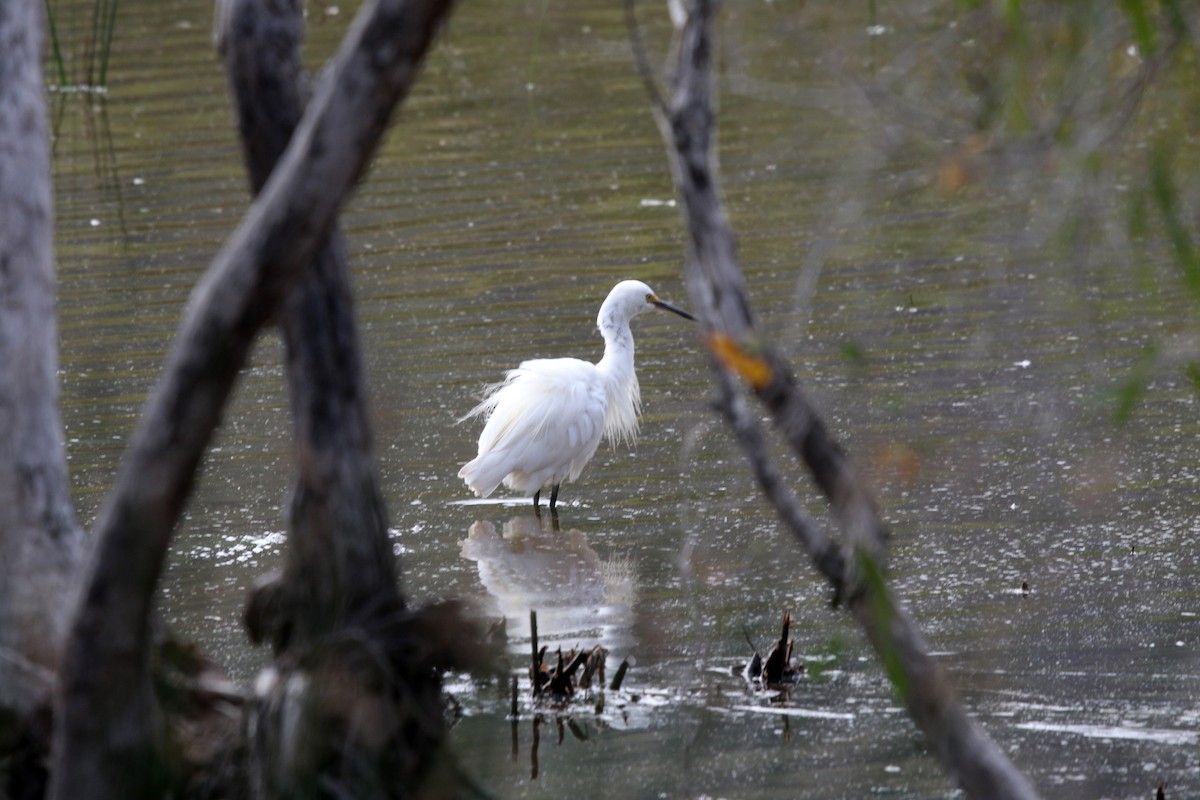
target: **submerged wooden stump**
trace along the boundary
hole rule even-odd
[[[751,643],[751,649],[755,651],[742,673],[749,680],[758,682],[764,687],[795,683],[804,673],[805,667],[803,662],[793,666],[792,659],[794,642],[789,639],[791,620],[790,612],[784,611],[781,634],[768,652],[767,656],[764,660]]]
[[[608,650],[598,645],[590,649],[570,650],[565,653],[560,648],[556,652],[555,664],[549,666],[545,660],[547,650],[546,646],[538,647],[537,614],[535,610],[530,611],[531,630],[531,661],[529,671],[532,697],[536,700],[547,700],[559,703],[569,702],[577,691],[590,689],[594,678],[603,686]],[[514,681],[513,688],[513,709],[516,714],[516,685]],[[628,661],[623,661],[622,677]],[[610,688],[617,690],[619,683]]]

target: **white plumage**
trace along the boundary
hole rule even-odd
[[[550,506],[553,511],[561,482],[576,480],[597,449],[603,435],[613,444],[636,439],[640,409],[640,391],[634,368],[634,347],[630,325],[631,318],[658,307],[692,319],[690,315],[660,300],[644,282],[629,280],[616,284],[602,305],[596,321],[606,346],[602,359],[596,364],[573,358],[527,360],[508,372],[502,382],[488,386],[483,400],[463,418],[484,416],[487,421],[480,436],[477,456],[457,473],[478,496],[487,497],[502,483],[512,490],[533,496],[536,507],[542,487],[552,486]]]

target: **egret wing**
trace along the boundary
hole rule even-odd
[[[607,401],[602,383],[594,365],[576,358],[528,360],[508,373],[505,381],[490,388],[486,398],[471,414],[486,414],[487,421],[479,440],[479,455],[459,473],[477,493],[486,496],[502,481],[516,490],[532,493],[548,482],[555,483],[576,478],[596,450],[603,430]]]

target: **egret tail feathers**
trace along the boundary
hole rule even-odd
[[[507,473],[506,469],[502,473],[503,464],[497,464],[493,453],[488,453],[480,456],[464,465],[457,474],[477,496],[485,498],[491,495],[503,480]]]

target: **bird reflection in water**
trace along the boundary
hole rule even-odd
[[[588,543],[586,535],[580,530],[558,530],[555,523],[530,514],[511,518],[499,533],[493,523],[481,520],[472,524],[462,546],[462,556],[476,562],[480,581],[506,620],[509,639],[513,644],[530,639],[529,611],[537,611],[539,640],[552,648],[561,643],[562,648],[603,646],[615,655],[628,650],[633,643],[631,628],[637,589],[635,563],[628,557],[601,558]]]
[[[556,647],[589,649],[598,644],[619,658],[633,647],[633,605],[638,593],[634,560],[627,557],[600,558],[581,530],[560,530],[556,517],[546,521],[534,513],[512,518],[498,531],[493,523],[481,520],[472,524],[462,546],[462,557],[475,561],[481,583],[505,619],[510,647],[525,655],[531,638],[530,611],[537,611],[538,640],[553,652]],[[584,728],[570,712],[553,714],[559,745],[567,732],[580,741],[589,738]],[[531,781],[539,777],[538,755],[543,715],[539,711],[532,716],[532,739],[529,756]],[[514,684],[514,712],[511,717],[512,759],[518,759],[518,721]]]

